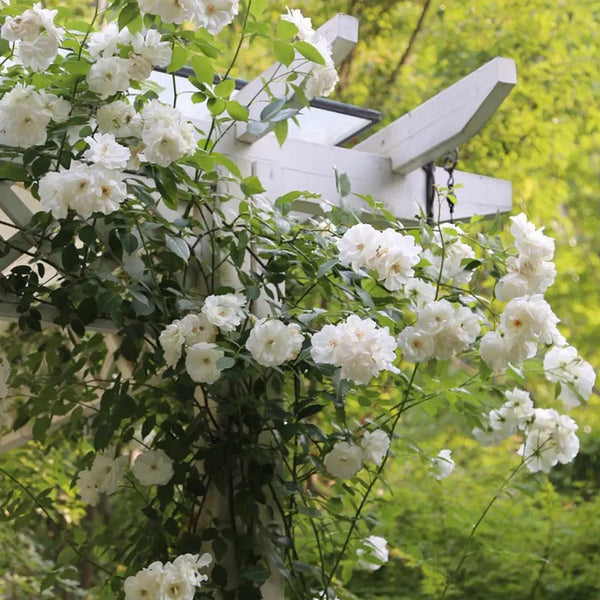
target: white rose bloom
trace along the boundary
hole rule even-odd
[[[246,298],[239,294],[225,294],[217,296],[212,295],[207,297],[201,311],[207,318],[209,322],[218,327],[221,331],[228,332],[234,331],[241,323],[242,318],[245,316],[243,308],[246,303]]]
[[[447,449],[443,449],[438,453],[437,457],[431,458],[430,463],[431,468],[434,475],[437,480],[441,480],[449,476],[455,467],[455,463],[451,457],[451,450]]]
[[[382,430],[376,430],[373,432],[366,431],[361,441],[361,445],[363,450],[363,460],[372,462],[378,465],[382,462],[390,447],[390,439],[386,433]]]
[[[16,57],[24,66],[36,71],[45,70],[55,59],[60,45],[64,36],[64,30],[55,26],[54,19],[58,11],[45,9],[38,3],[18,16],[14,17],[8,15],[0,31],[0,36],[10,42],[16,42]]]
[[[505,334],[511,341],[515,339],[522,341],[539,341],[546,344],[550,344],[561,336],[556,326],[559,321],[548,304],[541,295],[537,294],[527,297],[515,298],[508,303],[500,319],[501,328]]]
[[[193,381],[200,383],[213,383],[218,380],[222,372],[217,365],[218,360],[224,356],[224,352],[217,344],[204,342],[199,342],[188,348],[185,363],[186,369]]]
[[[110,133],[119,138],[126,137],[140,137],[143,124],[141,118],[136,112],[134,108],[125,101],[120,100],[101,106],[98,110],[96,117],[98,127],[101,133]]]
[[[173,464],[171,460],[164,451],[159,449],[154,451],[145,451],[137,457],[133,465],[132,470],[134,475],[142,485],[148,486],[153,485],[164,485],[168,483],[173,475]]]
[[[80,472],[77,483],[80,488],[80,494],[85,502],[95,505],[97,503],[101,493],[105,493],[109,495],[115,492],[122,478],[127,461],[127,457],[120,457],[116,459],[112,459],[104,453],[96,456],[91,468]]]
[[[342,330],[335,325],[327,324],[322,329],[311,336],[311,358],[317,363],[332,364],[336,364],[336,352],[341,340]]]
[[[9,362],[6,356],[0,356],[0,399],[3,399],[7,397],[9,391],[8,382],[11,372],[11,367]]]
[[[480,356],[485,363],[494,371],[504,371],[507,367],[509,362],[508,351],[506,341],[497,331],[487,331],[481,339],[479,347]]]
[[[92,57],[97,58],[101,56],[106,57],[110,57],[119,53],[119,45],[123,44],[127,44],[131,42],[132,37],[128,29],[119,30],[117,23],[111,22],[106,25],[102,31],[93,33],[88,40],[88,49]]]
[[[37,93],[39,101],[43,108],[53,121],[57,123],[62,123],[68,120],[72,106],[68,101],[53,94],[49,93],[44,90],[39,90]]]
[[[128,59],[128,75],[131,80],[136,81],[144,81],[151,76],[153,68],[153,63],[140,54],[131,53]]]
[[[567,407],[573,407],[579,405],[582,399],[587,400],[591,394],[596,380],[596,375],[591,365],[579,357],[576,349],[572,346],[552,347],[545,356],[543,365],[546,377],[549,381],[561,383],[561,390],[559,397]]]
[[[172,59],[172,51],[170,43],[163,40],[159,31],[152,29],[147,31],[143,34],[139,32],[133,39],[132,44],[134,52],[149,61],[152,65],[166,68],[170,63]]]
[[[392,364],[395,359],[396,342],[390,334],[387,327],[379,328],[372,319],[361,319],[355,315],[351,315],[346,321],[335,326],[327,325],[319,332],[313,335],[311,339],[311,355],[315,362],[321,362],[341,367],[341,377],[362,384],[366,384],[382,370],[388,370],[397,373],[398,369]]]
[[[117,210],[119,206],[127,197],[127,190],[121,173],[113,170],[106,169],[97,165],[75,164],[69,169],[58,173],[50,172],[40,179],[39,193],[43,209],[52,213],[55,218],[63,218],[66,214],[69,207],[86,219],[97,211],[108,215]]]
[[[420,309],[425,305],[434,301],[436,296],[436,286],[430,283],[417,278],[411,278],[404,284],[404,293],[411,301],[416,308]]]
[[[191,19],[194,6],[198,0],[138,0],[138,5],[143,13],[158,15],[166,23],[170,23],[181,24]]]
[[[373,266],[377,271],[379,280],[383,281],[383,285],[390,291],[398,291],[402,286],[410,281],[414,274],[413,267],[420,261],[420,248],[416,245],[413,237],[409,235],[403,235],[390,228],[380,233],[379,244]]]
[[[25,148],[45,144],[47,137],[47,127],[52,117],[51,113],[45,108],[42,96],[31,86],[18,83],[0,99],[0,142],[7,145]]]
[[[533,422],[528,429],[526,440],[519,452],[523,457],[530,472],[542,471],[547,473],[556,463],[566,464],[572,461],[579,451],[579,440],[574,432],[578,429],[577,424],[569,417],[565,415],[560,415],[553,409],[539,409],[535,411]]]
[[[536,229],[534,224],[528,221],[524,212],[518,215],[510,217],[512,224],[510,230],[515,239],[515,245],[519,252],[531,258],[535,258],[540,260],[549,261],[553,259],[555,247],[554,240],[543,234],[544,227]]]
[[[297,38],[306,41],[311,41],[315,34],[315,30],[313,28],[311,19],[303,16],[301,10],[297,9],[291,9],[286,6],[287,14],[281,15],[281,19],[289,22],[295,25],[298,29]]]
[[[510,410],[512,413],[512,418],[520,429],[524,428],[526,422],[530,420],[534,415],[534,406],[529,393],[525,391],[514,388],[515,389],[505,391],[504,394],[507,400],[502,408],[502,409],[506,415]]]
[[[169,562],[164,565],[163,574],[161,581],[161,594],[160,596],[161,600],[192,600],[195,593],[195,587],[193,581],[189,576],[189,571],[186,569],[181,569],[179,564],[177,565]]]
[[[159,341],[163,350],[166,364],[170,367],[174,367],[181,357],[184,343],[185,343],[185,333],[179,326],[180,321],[176,320],[165,328],[161,333],[159,337]]]
[[[556,273],[556,269],[553,263],[548,261],[543,261],[535,257],[530,257],[526,255],[521,255],[518,257],[509,257],[507,261],[508,273],[499,280],[496,286],[495,293],[497,298],[502,301],[507,301],[513,298],[533,294],[542,294],[553,284]]]
[[[144,154],[148,162],[162,166],[166,166],[185,155],[195,152],[198,139],[198,134],[193,125],[184,119],[182,114],[176,109],[166,105],[157,100],[152,100],[144,108],[141,114],[144,123],[142,133],[142,140],[146,146]]]
[[[359,568],[368,571],[375,571],[381,568],[389,559],[389,552],[387,548],[387,540],[380,536],[370,536],[363,541],[364,548],[358,549],[356,552],[359,557]],[[370,562],[361,557],[366,556],[369,558],[374,558],[378,561],[376,563]]]
[[[129,60],[118,57],[102,57],[93,63],[86,77],[90,91],[94,92],[104,99],[114,95],[118,92],[122,92],[128,90],[130,86],[129,69]]]
[[[205,553],[200,556],[196,554],[194,555],[188,553],[177,557],[173,562],[173,566],[179,570],[194,586],[199,587],[203,582],[208,580],[207,575],[200,573],[200,569],[208,567],[212,562],[213,558],[209,553]]]
[[[227,25],[231,23],[239,11],[239,0],[197,0],[193,6],[193,19],[200,27],[204,27],[211,34],[216,35]]]
[[[270,367],[280,365],[287,361],[292,360],[297,356],[301,348],[303,340],[299,325],[295,324],[286,325],[281,321],[273,319],[267,320],[261,319],[255,325],[251,331],[245,346],[257,362],[263,366]]]
[[[357,271],[362,268],[371,268],[376,257],[376,253],[379,245],[379,240],[380,232],[376,230],[369,224],[359,224],[351,227],[344,234],[337,242],[337,246],[339,251],[339,259],[342,264],[351,266],[353,270]]]
[[[309,74],[305,81],[305,94],[308,100],[318,97],[327,97],[332,93],[339,80],[338,74],[331,55],[331,49],[328,42],[323,37],[310,41],[325,60],[325,65],[313,64]]]
[[[153,563],[151,566],[138,572],[135,576],[131,576],[126,579],[124,583],[125,600],[162,600],[161,589],[161,585],[163,578],[163,568],[161,563]]]
[[[342,441],[335,444],[330,452],[325,457],[323,463],[327,471],[334,477],[345,479],[353,477],[362,467],[362,450],[359,446]]]
[[[38,39],[32,42],[21,41],[16,44],[15,56],[20,63],[25,67],[29,68],[33,71],[38,72],[45,71],[54,61],[57,55],[59,47],[59,43],[52,37],[40,35]]]
[[[95,506],[98,502],[100,498],[100,492],[98,484],[95,477],[90,470],[83,470],[78,474],[78,478],[76,483],[79,489],[79,494],[83,502],[90,505]]]
[[[116,142],[114,135],[110,134],[97,133],[93,136],[86,137],[85,142],[90,146],[83,155],[83,159],[97,164],[108,169],[125,169],[131,156],[129,149]]]
[[[454,308],[452,304],[446,300],[439,300],[426,305],[418,312],[417,323],[418,328],[428,334],[434,336],[441,334],[448,330],[452,325],[454,321]]]
[[[205,342],[212,343],[216,340],[218,332],[218,328],[209,321],[206,315],[202,314],[187,314],[179,323],[179,328],[183,333],[186,345],[190,346],[199,342]]]
[[[412,363],[416,363],[425,362],[433,356],[435,349],[434,337],[427,333],[413,326],[408,326],[398,335],[398,344],[403,352],[405,360]]]

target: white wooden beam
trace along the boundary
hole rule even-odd
[[[486,124],[516,83],[516,65],[512,59],[497,57],[378,132],[357,145],[355,149],[391,158],[392,169],[396,172],[406,174],[439,157],[472,137]]]
[[[249,110],[249,123],[260,121],[260,115],[265,106],[274,98],[286,98],[291,101],[293,94],[288,89],[286,82],[288,74],[293,71],[298,72],[298,77],[293,83],[299,86],[309,73],[305,67],[307,59],[298,54],[289,67],[278,62],[269,67],[259,76],[244,86],[238,93],[235,98],[240,103],[247,106]],[[316,31],[316,36],[324,38],[331,44],[333,61],[337,66],[349,55],[358,42],[358,20],[354,17],[339,13],[324,24]],[[264,136],[274,128],[274,124],[268,124],[260,131],[249,131],[247,123],[237,123],[236,128],[236,136],[238,140],[248,143],[252,143]],[[298,112],[303,107],[297,106]]]

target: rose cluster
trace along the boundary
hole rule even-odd
[[[474,436],[484,445],[496,445],[504,439],[519,432],[523,432],[525,440],[519,451],[524,458],[526,465],[531,472],[542,471],[547,472],[559,462],[565,464],[572,461],[578,453],[579,441],[575,433],[578,427],[570,417],[558,414],[556,410],[535,408],[529,393],[515,388],[505,392],[506,402],[498,409],[492,410],[488,415],[484,415],[485,429],[474,429]]]
[[[110,495],[116,491],[123,477],[125,469],[129,461],[128,456],[120,456],[116,458],[111,458],[114,453],[106,450],[104,453],[96,455],[90,469],[82,470],[78,475],[77,483],[82,500],[87,504],[94,505],[98,503],[101,494]],[[166,485],[174,474],[172,462],[165,452],[159,449],[145,451],[138,455],[132,467],[132,472],[141,484],[146,486],[155,485]]]
[[[360,384],[366,384],[382,371],[386,370],[396,373],[400,371],[392,364],[396,357],[395,352],[397,346],[396,342],[389,332],[388,327],[380,327],[370,318],[362,319],[356,315],[352,315],[343,322],[336,325],[327,324],[311,337],[311,357],[317,363],[330,364],[341,368],[341,377]]]
[[[360,446],[351,442],[341,441],[335,443],[332,449],[324,458],[323,463],[328,473],[335,477],[346,479],[353,477],[363,466],[363,461],[373,463],[379,466],[390,449],[390,437],[382,430],[376,430],[372,432],[365,431],[362,437]]]
[[[208,578],[207,574],[199,572],[212,564],[212,556],[207,553],[201,555],[185,554],[179,556],[171,562],[164,563],[157,561],[139,571],[136,575],[128,577],[124,582],[125,600],[192,600],[197,590]]]

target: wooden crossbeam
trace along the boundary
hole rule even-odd
[[[259,121],[261,112],[266,105],[274,98],[286,98],[290,100],[294,94],[287,89],[286,80],[288,74],[293,71],[298,71],[298,76],[294,83],[300,85],[309,73],[301,67],[308,61],[303,57],[298,55],[289,67],[278,62],[269,67],[259,76],[243,87],[236,96],[236,100],[242,104],[248,106],[249,112],[249,123]],[[328,21],[317,30],[316,35],[324,38],[331,44],[333,63],[339,65],[351,52],[358,42],[358,20],[354,17],[340,13]],[[240,142],[253,143],[274,129],[274,124],[268,124],[260,131],[249,131],[247,123],[238,123],[236,127],[236,137]],[[297,112],[301,110],[302,106],[298,105]]]
[[[355,149],[390,158],[392,169],[398,173],[406,174],[439,157],[474,136],[489,120],[516,83],[516,65],[512,59],[496,57],[475,71],[378,132],[357,145]]]

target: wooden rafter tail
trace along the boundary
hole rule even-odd
[[[441,156],[472,137],[486,124],[515,85],[517,80],[516,65],[512,59],[497,57],[357,145],[355,149],[380,155],[391,159],[392,169],[397,173],[406,174]]]
[[[287,90],[286,81],[286,74],[298,68],[306,62],[305,58],[298,55],[288,68],[280,62],[275,63],[241,89],[235,99],[242,104],[248,106],[249,114],[249,123],[259,121],[261,112],[266,105],[274,98],[290,98],[294,95]],[[358,42],[358,20],[354,17],[339,13],[316,30],[316,36],[325,38],[331,45],[333,60],[337,67],[350,54]],[[236,139],[243,142],[252,143],[263,137],[274,128],[274,124],[268,124],[260,132],[248,130],[248,123],[238,123],[236,127]],[[300,72],[294,83],[299,86],[308,74]],[[271,82],[268,86],[269,94],[266,88],[266,82]]]

